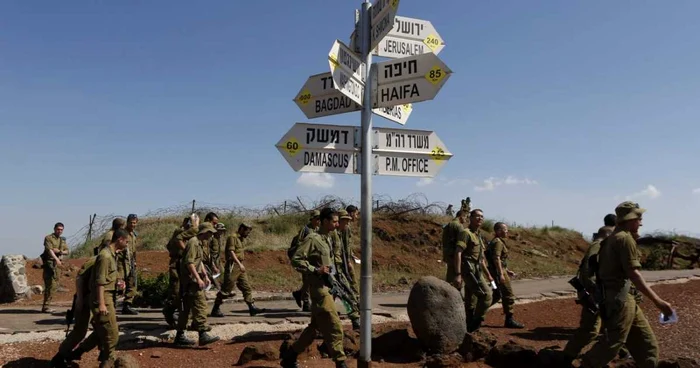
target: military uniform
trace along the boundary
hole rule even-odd
[[[109,247],[103,247],[97,255],[91,280],[91,285],[90,289],[95,291],[91,295],[91,311],[94,317],[92,321],[93,329],[97,335],[100,352],[98,359],[102,368],[109,361],[113,361],[115,357],[115,352],[119,337],[119,332],[116,317],[116,313],[114,303],[114,294],[116,291],[116,284],[118,277],[117,254]],[[105,306],[107,310],[107,315],[101,315],[99,309],[99,303],[98,286],[104,286],[104,293],[103,297]]]
[[[189,346],[190,342],[184,338],[184,332],[187,327],[188,318],[191,314],[192,323],[190,327],[191,329],[199,332],[199,345],[204,345],[218,340],[218,337],[214,338],[207,334],[207,331],[211,330],[207,323],[206,311],[207,307],[205,293],[199,286],[196,280],[190,272],[189,265],[194,265],[196,271],[201,277],[204,271],[202,241],[196,236],[188,240],[182,256],[180,268],[180,281],[183,292],[182,296],[183,300],[183,309],[179,315],[177,329],[176,344],[184,344]],[[215,233],[216,231],[211,223],[205,222],[198,227],[198,235],[207,232]]]
[[[197,228],[193,227],[187,229],[179,228],[174,231],[172,236],[166,247],[169,253],[169,282],[165,304],[163,310],[167,323],[173,327],[175,326],[174,313],[180,306],[180,296],[181,292],[180,285],[180,264],[183,250],[180,246],[180,242],[186,243],[197,234]]]
[[[239,262],[243,263],[244,259],[244,240],[238,232],[229,235],[226,239],[225,254],[226,261],[224,271],[224,277],[222,285],[214,304],[211,315],[219,317],[223,316],[219,309],[224,299],[230,298],[234,295],[233,290],[235,285],[242,292],[244,299],[248,306],[250,315],[253,316],[263,311],[254,306],[254,300],[252,296],[252,289],[246,272],[240,269],[231,254],[234,253]]]
[[[293,295],[299,306],[303,306],[303,311],[309,311],[310,309],[309,305],[310,289],[310,285],[307,279],[307,274],[301,272],[302,283],[302,287],[298,290],[293,292]],[[312,227],[311,222],[303,227],[297,236],[298,245],[302,243],[309,235],[318,231],[318,228]],[[291,261],[291,255],[290,258]]]
[[[346,358],[343,348],[343,332],[341,322],[336,310],[334,301],[318,269],[323,266],[334,267],[334,259],[331,244],[331,234],[312,233],[302,241],[294,254],[292,260],[293,267],[298,271],[306,275],[310,287],[311,307],[311,321],[291,347],[283,359],[282,366],[289,366],[296,360],[296,356],[310,346],[316,337],[317,331],[321,332],[323,339],[329,350],[329,354],[335,362],[344,362]]]
[[[598,283],[601,287],[604,300],[601,304],[602,327],[606,332],[583,357],[584,367],[597,367],[604,366],[616,356],[624,343],[639,367],[655,367],[658,361],[659,349],[657,341],[649,323],[631,292],[631,282],[627,275],[632,269],[641,269],[640,256],[635,240],[630,232],[617,228],[614,233],[603,241],[599,253]],[[638,213],[644,212],[639,208]],[[618,218],[624,217],[618,214]]]
[[[99,241],[97,246],[93,248],[93,252],[94,256],[97,256],[102,247],[103,247],[111,243],[112,238],[115,231],[111,229],[105,233]]]
[[[515,297],[512,289],[510,277],[507,271],[508,249],[504,238],[495,237],[489,244],[485,254],[489,267],[489,272],[497,285],[497,289],[492,292],[492,305],[496,303],[500,300],[502,303],[503,310],[506,316],[505,327],[512,328],[520,328],[524,327],[513,319],[513,306],[515,303]],[[500,259],[503,272],[503,277],[505,282],[501,282],[496,261]]]
[[[64,253],[68,251],[68,247],[64,237],[55,235],[55,233],[47,235],[44,239],[44,252],[42,253],[43,269],[43,277],[45,286],[44,293],[44,297],[42,309],[43,312],[47,312],[57,288],[59,279],[59,273],[56,262],[50,254],[50,251],[57,249]],[[56,256],[60,259],[62,255],[57,253]]]
[[[492,292],[486,277],[486,272],[481,265],[481,262],[485,248],[484,242],[479,230],[475,232],[467,229],[466,247],[462,250],[462,278],[465,284],[465,294],[464,298],[467,317],[471,316],[468,326],[473,330],[477,329],[483,321],[486,313],[491,304],[492,298]]]
[[[357,282],[357,279],[354,268],[354,267],[350,265],[354,262],[354,255],[352,250],[351,241],[353,236],[349,224],[348,227],[343,231],[338,230],[338,234],[342,245],[341,251],[342,267],[344,273],[352,288],[357,295],[359,295],[359,286]]]
[[[344,270],[344,262],[346,262],[345,254],[345,246],[341,238],[341,233],[334,229],[330,236],[330,243],[334,260],[334,267],[337,280],[352,288],[349,279]],[[353,306],[348,312],[348,317],[352,322],[353,328],[359,329],[360,325],[359,326],[360,313],[359,309]],[[359,307],[359,299],[356,291],[352,290],[352,295],[351,296]]]
[[[133,302],[137,291],[136,288],[136,275],[131,268],[132,258],[134,263],[136,262],[137,234],[135,231],[130,231],[126,230],[129,235],[129,243],[128,248],[118,253],[117,252],[118,278],[124,280],[126,286],[124,293],[124,306],[122,310],[122,314],[137,314],[139,313],[129,307],[133,304]]]
[[[213,236],[209,243],[209,261],[208,265],[213,273],[215,269],[221,270],[221,264],[220,260],[221,250],[221,246],[223,242],[220,237]]]
[[[447,266],[447,270],[445,278],[445,281],[456,287],[454,281],[456,276],[454,255],[457,247],[464,249],[466,248],[467,231],[457,218],[455,218],[443,228],[442,238],[443,254],[443,261]],[[463,287],[458,288],[461,294],[462,288]]]

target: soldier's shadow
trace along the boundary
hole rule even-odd
[[[566,327],[537,327],[526,332],[515,332],[510,335],[529,340],[536,341],[545,341],[568,340],[573,336],[575,329]]]
[[[309,317],[311,312],[306,312],[296,309],[280,308],[282,309],[267,309],[263,312],[256,315],[255,317],[272,318],[279,318],[302,317]],[[237,316],[249,316],[248,309],[235,309],[230,312]]]
[[[8,362],[1,367],[6,368],[40,368],[38,367],[44,368],[49,366],[50,360],[37,359],[32,357],[24,357],[17,360]]]

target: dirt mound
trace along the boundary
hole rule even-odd
[[[642,264],[645,269],[667,269],[672,268],[681,269],[692,268],[700,264],[700,239],[683,236],[655,235],[651,235],[640,238],[637,242],[642,253]]]

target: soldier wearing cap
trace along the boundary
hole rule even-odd
[[[320,211],[314,209],[310,214],[310,219],[308,224],[304,226],[294,238],[288,252],[288,254],[290,261],[299,244],[305,240],[309,235],[318,231],[320,223]],[[309,285],[306,274],[302,273],[301,275],[302,279],[302,285],[300,289],[293,292],[293,296],[298,306],[302,308],[303,311],[310,311],[309,300]]]
[[[203,261],[205,266],[209,268],[209,271],[213,271],[211,268],[211,255],[210,251],[212,242],[215,238],[216,234],[210,239],[202,240]],[[219,218],[217,214],[213,212],[210,212],[205,215],[204,223],[210,223],[215,229],[219,222]],[[214,272],[215,275],[218,272]]]
[[[62,256],[69,253],[68,247],[65,239],[62,235],[65,226],[59,222],[54,225],[54,232],[44,237],[44,251],[41,257],[43,262],[42,266],[43,270],[43,277],[45,285],[42,312],[47,313],[54,312],[49,307],[58,284],[59,277],[58,266],[62,265],[61,260]]]
[[[93,250],[94,255],[96,256],[101,248],[109,244],[115,231],[119,229],[123,229],[126,225],[126,221],[122,218],[114,218],[112,222],[112,226],[109,231],[106,232],[101,239],[98,244]]]
[[[138,216],[135,214],[128,214],[126,222],[125,230],[129,235],[129,245],[126,250],[117,254],[118,268],[119,278],[125,281],[126,288],[124,294],[124,298],[123,307],[121,313],[128,315],[139,315],[137,311],[131,308],[135,296],[137,292],[136,281],[136,268],[135,264],[136,260],[137,238],[138,234],[135,230],[138,222]]]
[[[212,329],[208,326],[206,314],[207,304],[204,290],[210,283],[203,261],[202,241],[210,239],[217,232],[211,222],[205,222],[199,225],[197,235],[188,240],[182,255],[180,272],[182,288],[183,308],[178,317],[177,333],[174,343],[181,346],[194,345],[194,341],[188,339],[185,335],[185,330],[187,326],[188,317],[191,313],[192,321],[191,328],[199,332],[199,346],[207,345],[219,340],[219,337],[212,336],[207,332]]]
[[[600,304],[602,324],[602,328],[605,332],[590,350],[583,355],[582,367],[605,367],[618,353],[625,343],[638,367],[656,367],[659,353],[658,343],[648,321],[630,290],[632,284],[652,301],[663,314],[670,316],[673,312],[671,305],[659,297],[646,283],[641,273],[640,254],[637,248],[635,238],[642,223],[642,214],[647,211],[634,202],[624,201],[616,207],[617,224],[612,234],[602,241],[599,251],[597,281],[603,300]]]
[[[354,277],[351,259],[352,256],[349,244],[349,222],[353,219],[346,210],[341,209],[336,213],[339,217],[339,227],[332,232],[332,239],[331,243],[333,250],[335,261],[335,267],[339,277],[339,281],[348,285],[352,290],[352,297],[359,301],[359,294],[356,285],[353,281]],[[353,310],[349,311],[348,316],[352,323],[353,329],[360,329],[360,310],[353,308]]]
[[[443,259],[447,267],[445,280],[456,288],[461,292],[463,287],[462,282],[457,280],[457,274],[456,270],[459,269],[462,261],[460,256],[455,257],[456,249],[461,248],[466,248],[467,233],[464,225],[467,221],[467,212],[460,210],[456,213],[455,218],[449,223],[443,227],[442,237]]]
[[[181,304],[180,268],[182,255],[186,247],[186,244],[189,240],[197,235],[199,226],[199,218],[195,215],[183,219],[182,226],[174,231],[166,247],[169,254],[169,282],[167,294],[164,304],[163,313],[168,324],[172,327],[176,327],[176,322],[174,314]]]
[[[346,368],[346,356],[343,349],[343,329],[331,295],[324,279],[334,265],[334,260],[331,251],[331,234],[338,224],[338,216],[331,208],[324,208],[320,213],[321,226],[318,232],[311,233],[301,242],[292,257],[292,264],[295,269],[307,275],[307,279],[310,285],[311,305],[311,319],[309,325],[304,329],[299,337],[283,355],[281,365],[285,368],[297,367],[297,356],[311,345],[320,331],[327,346],[331,357],[335,363],[337,368]]]
[[[256,308],[252,294],[252,289],[243,263],[244,257],[244,243],[253,228],[250,224],[244,222],[239,225],[237,232],[230,235],[226,238],[225,255],[224,280],[220,290],[217,295],[211,314],[212,317],[222,317],[225,315],[219,310],[223,300],[234,296],[233,289],[236,285],[242,293],[245,301],[249,308],[250,315],[254,316],[259,313],[264,312],[264,309]]]
[[[512,277],[516,274],[507,267],[508,253],[508,248],[506,244],[506,240],[508,232],[508,228],[506,224],[502,222],[497,222],[494,226],[494,230],[495,236],[489,244],[485,253],[489,267],[489,271],[498,287],[492,292],[492,305],[501,300],[505,317],[504,327],[509,328],[513,328],[520,329],[525,326],[513,318],[513,306],[515,303],[515,297],[512,289],[510,277]]]
[[[211,240],[209,244],[209,266],[214,274],[219,274],[221,270],[220,256],[221,254],[222,237],[225,235],[227,230],[224,223],[219,222],[214,226],[217,232]]]

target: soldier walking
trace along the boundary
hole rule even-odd
[[[352,267],[350,261],[351,254],[349,247],[349,230],[348,226],[352,218],[346,210],[340,210],[336,213],[339,217],[339,223],[338,228],[333,231],[331,244],[333,248],[333,252],[335,259],[335,269],[338,276],[339,282],[342,282],[350,288],[351,297],[359,302],[359,293],[356,287],[351,281]],[[360,313],[359,309],[352,307],[348,313],[348,317],[351,321],[353,329],[359,330],[360,326]]]
[[[226,238],[225,255],[226,263],[225,263],[223,283],[220,290],[217,295],[211,314],[212,317],[224,317],[224,315],[220,310],[223,300],[234,296],[233,289],[235,285],[242,293],[245,301],[248,306],[250,315],[253,316],[265,311],[256,307],[252,295],[252,289],[243,263],[244,257],[244,242],[247,238],[252,230],[252,226],[246,223],[241,223],[238,228],[237,232],[230,235]]]
[[[319,233],[311,233],[301,242],[292,257],[292,264],[294,268],[306,275],[310,286],[311,308],[311,321],[298,338],[284,354],[281,363],[284,368],[298,367],[297,360],[298,354],[310,346],[316,337],[317,331],[320,331],[325,343],[329,348],[329,353],[337,368],[347,368],[345,362],[346,358],[343,348],[343,332],[341,322],[335,307],[334,299],[330,294],[324,278],[331,272],[334,262],[331,250],[331,232],[338,226],[338,217],[331,208],[325,208],[319,213],[320,225]]]
[[[180,284],[180,268],[182,255],[186,247],[186,244],[189,240],[197,235],[199,224],[199,217],[194,215],[183,219],[183,225],[174,231],[166,247],[169,253],[169,282],[166,299],[164,303],[163,314],[169,326],[175,328],[177,324],[174,315],[181,305],[180,295],[181,291]]]
[[[642,223],[642,216],[646,209],[640,208],[637,203],[626,201],[616,206],[617,225],[612,234],[602,241],[599,252],[596,281],[603,299],[600,304],[601,310],[602,328],[605,332],[583,356],[582,362],[584,367],[601,367],[607,365],[618,353],[625,343],[638,368],[657,367],[659,352],[658,343],[649,323],[630,290],[632,284],[652,301],[657,308],[666,316],[670,316],[673,312],[671,305],[659,297],[646,283],[640,271],[641,266],[635,238]]]
[[[520,329],[525,327],[513,318],[513,306],[515,303],[515,297],[512,290],[510,277],[516,275],[507,267],[508,251],[506,243],[506,238],[508,233],[508,229],[507,225],[501,222],[497,222],[494,226],[495,237],[489,244],[485,255],[488,262],[490,275],[495,279],[498,288],[493,292],[492,305],[501,300],[504,313],[505,313],[505,321],[504,326],[507,328],[515,328]]]
[[[44,251],[41,257],[43,264],[44,298],[42,308],[42,313],[51,313],[55,311],[49,307],[57,288],[59,279],[59,272],[58,267],[62,265],[61,258],[69,253],[68,247],[65,239],[62,235],[64,230],[64,226],[60,221],[54,225],[54,232],[48,235],[44,239]]]
[[[98,244],[93,250],[93,253],[96,257],[101,248],[109,244],[115,231],[119,229],[123,229],[126,225],[126,221],[122,218],[115,218],[112,222],[112,226],[109,231],[106,232],[101,239]]]
[[[318,231],[320,220],[320,212],[317,210],[311,211],[309,223],[300,230],[299,234],[295,236],[288,252],[288,256],[291,260],[299,244],[305,240],[310,234]],[[307,275],[301,272],[302,284],[299,290],[292,292],[292,294],[298,306],[302,308],[303,311],[310,311],[309,302],[309,284],[306,279]]]
[[[136,265],[137,233],[135,230],[138,222],[138,216],[135,214],[129,214],[127,217],[125,230],[129,235],[129,246],[126,251],[121,252],[117,255],[118,259],[119,277],[124,280],[126,286],[124,296],[123,307],[121,313],[127,315],[138,315],[139,313],[131,307],[137,292],[137,284]]]
[[[205,222],[198,226],[197,236],[191,238],[187,243],[182,255],[180,273],[180,281],[183,292],[183,309],[179,314],[176,337],[174,343],[182,346],[195,345],[194,341],[187,339],[185,332],[189,315],[191,314],[192,320],[191,328],[199,332],[199,345],[203,346],[219,340],[219,337],[212,336],[207,332],[211,330],[207,323],[206,311],[207,307],[204,290],[210,283],[203,261],[202,241],[209,239],[217,232],[211,222]]]
[[[442,237],[443,257],[443,261],[447,266],[445,280],[459,290],[461,295],[463,286],[461,277],[456,270],[461,270],[461,262],[462,264],[461,253],[456,252],[457,249],[466,249],[467,232],[463,225],[466,223],[467,212],[460,210],[456,213],[456,217],[449,223],[443,227]]]

